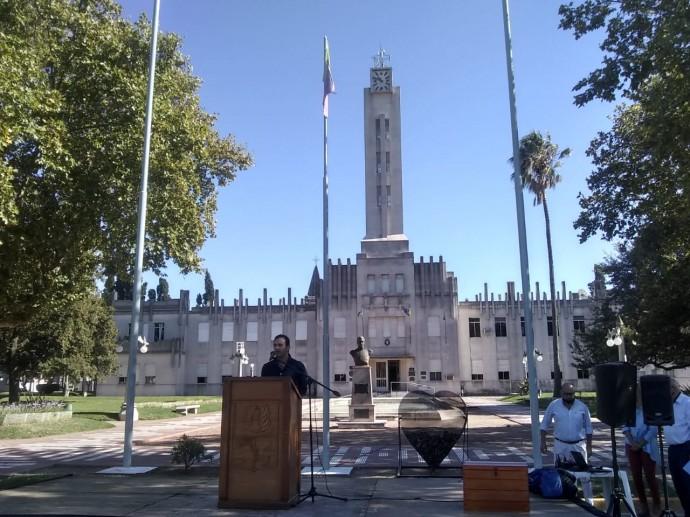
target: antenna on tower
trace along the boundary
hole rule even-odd
[[[372,58],[374,62],[374,68],[381,68],[386,67],[386,62],[390,62],[390,55],[384,50],[380,43],[380,47],[378,53],[374,56]]]

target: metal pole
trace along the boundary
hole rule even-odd
[[[123,467],[127,468],[131,467],[134,407],[136,383],[136,371],[141,303],[141,282],[143,263],[147,199],[147,185],[149,162],[150,141],[156,57],[160,0],[154,0],[154,12],[152,26],[146,114],[140,195],[138,211],[138,222],[133,293],[133,305],[131,319],[130,344],[127,374],[125,436],[124,440]]]
[[[626,356],[625,341],[624,337],[622,333],[622,329],[624,325],[621,317],[617,315],[616,325],[617,335],[620,340],[620,345],[618,346],[619,360],[621,362],[626,362],[627,358]]]
[[[521,177],[519,144],[517,120],[511,37],[508,0],[503,0],[504,28],[509,97],[513,153],[514,181],[520,256],[526,341],[531,424],[534,468],[542,468],[542,460],[540,446],[538,392],[536,366],[534,350],[534,343],[532,307],[529,291],[530,287],[529,269],[522,182]]]
[[[330,377],[329,330],[330,277],[329,266],[328,231],[328,169],[327,165],[328,159],[327,146],[328,118],[324,116],[324,164],[323,187],[323,259],[324,269],[322,307],[323,313],[323,380],[325,384],[329,383]],[[322,430],[323,452],[323,469],[327,471],[330,466],[330,391],[323,389],[323,425]]]

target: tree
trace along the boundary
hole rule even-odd
[[[567,148],[559,152],[559,146],[551,142],[548,131],[545,136],[537,131],[533,131],[521,139],[519,152],[521,181],[523,188],[534,194],[534,204],[542,206],[544,212],[551,298],[552,335],[552,344],[554,375],[553,395],[555,399],[560,397],[562,382],[562,372],[560,366],[559,334],[553,254],[552,250],[550,218],[546,193],[547,189],[553,189],[561,181],[561,177],[557,170],[561,165],[561,160],[570,155],[571,151]],[[514,180],[515,171],[510,176]]]
[[[37,343],[49,344],[56,352],[40,364],[39,371],[45,377],[62,377],[65,381],[64,397],[69,395],[69,379],[73,380],[102,378],[116,371],[119,365],[115,351],[118,333],[112,314],[112,309],[107,306],[102,298],[91,296],[77,300],[67,312],[49,315],[49,324],[42,328],[34,327],[34,333],[31,339]]]
[[[117,278],[114,285],[114,291],[116,292],[118,300],[133,300],[133,284],[130,280],[122,278]]]
[[[212,306],[214,301],[215,295],[214,286],[213,281],[210,274],[208,270],[205,273],[205,277],[204,281],[205,287],[205,291],[203,297],[204,306]]]
[[[585,0],[576,5],[572,2],[559,8],[561,17],[560,28],[573,31],[575,38],[579,39],[591,32],[605,31],[606,35],[599,48],[606,54],[602,67],[594,71],[575,85],[574,90],[581,92],[575,96],[575,103],[580,106],[596,99],[610,102],[615,100],[617,95],[636,101],[639,90],[654,76],[663,77],[667,91],[673,95],[678,92],[687,91],[686,72],[690,64],[687,49],[690,32],[687,21],[690,17],[690,4],[685,0]]]
[[[158,301],[166,301],[171,299],[169,292],[169,284],[165,278],[160,277],[158,284],[156,288],[157,296]]]
[[[618,242],[618,255],[605,265],[611,280],[611,303],[620,309],[632,340],[637,343],[628,354],[639,364],[651,363],[663,368],[677,368],[690,365],[687,349],[690,326],[688,319],[687,286],[690,279],[690,201],[687,194],[690,189],[690,90],[687,79],[690,59],[687,49],[690,44],[690,4],[684,0],[666,0],[617,2],[601,0],[588,0],[577,6],[561,6],[561,28],[573,30],[576,38],[601,29],[607,33],[600,47],[606,54],[603,65],[577,84],[575,103],[581,105],[596,99],[613,102],[619,94],[627,103],[616,108],[611,130],[598,134],[589,147],[595,170],[587,180],[591,195],[580,196],[581,213],[575,224],[582,242],[599,233],[607,240]]]
[[[116,370],[118,366],[115,350],[117,333],[111,310],[103,298],[89,295],[75,301],[67,310],[61,306],[39,308],[25,324],[9,328],[0,329],[0,350],[5,351],[0,357],[0,370],[8,372],[9,402],[19,402],[19,381],[40,377],[58,377],[78,379],[88,377],[92,379],[102,378]]]
[[[619,247],[619,255],[608,260],[604,269],[612,280],[611,297],[624,315],[627,341],[636,343],[626,348],[630,359],[639,365],[652,364],[658,368],[670,369],[690,367],[690,258],[668,234],[681,235],[677,229],[655,225],[645,229],[632,245]]]
[[[616,313],[611,307],[608,299],[602,300],[593,300],[593,306],[591,315],[592,319],[588,323],[584,331],[577,334],[570,345],[573,359],[573,366],[584,371],[592,370],[596,365],[618,360],[618,354],[616,350],[603,345],[606,341],[608,333],[611,328],[611,321],[615,320]]]
[[[0,142],[3,157],[0,169],[0,276],[4,280],[0,296],[0,326],[15,326],[27,321],[34,309],[59,297],[68,304],[88,291],[97,275],[131,279],[135,246],[151,25],[142,17],[135,25],[121,18],[121,8],[111,0],[3,0],[0,21]],[[191,74],[190,60],[180,53],[181,40],[176,34],[162,34],[159,39],[154,98],[144,268],[159,273],[171,261],[184,273],[202,269],[199,251],[207,238],[215,237],[216,192],[252,164],[251,155],[230,136],[220,136],[214,128],[216,117],[201,109],[198,94],[200,80]]]

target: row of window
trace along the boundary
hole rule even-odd
[[[590,379],[590,372],[587,370],[577,369],[577,379]],[[510,380],[510,371],[498,371],[498,380]],[[484,373],[473,373],[470,378],[475,381],[479,381],[484,380]],[[551,374],[552,381],[555,377],[553,370]]]
[[[368,295],[383,294],[404,294],[405,288],[404,275],[400,273],[394,275],[394,292],[391,288],[391,276],[388,274],[381,274],[378,280],[380,283],[380,289],[377,290],[377,275],[372,274],[368,274],[366,287]]]
[[[494,329],[486,328],[483,331],[484,334],[491,334],[493,329],[496,337],[507,337],[507,323],[505,317],[496,317],[494,321]],[[469,318],[469,337],[482,337],[481,321],[480,318]],[[573,316],[573,329],[575,333],[580,333],[585,331],[585,323],[584,316]],[[553,325],[552,316],[547,316],[547,332],[548,336],[553,336]],[[521,335],[525,337],[525,322],[524,317],[521,317]]]
[[[163,341],[165,338],[165,324],[161,322],[157,323],[154,323],[154,328],[153,341]],[[149,323],[144,323],[139,333],[143,336],[148,337]],[[131,323],[129,323],[127,335],[131,335]]]
[[[443,381],[442,372],[438,371],[430,371],[429,374],[429,381]],[[334,373],[334,382],[347,382],[347,375],[343,373]],[[420,374],[421,374],[420,379],[422,380],[426,380],[427,371],[421,371]],[[409,378],[410,382],[415,380],[415,376],[410,376]],[[449,376],[448,380],[453,380],[451,376]]]
[[[405,337],[405,318],[394,318],[369,318],[368,325],[369,337],[376,337],[379,326],[382,330],[382,337],[392,337],[394,333],[399,337]],[[493,333],[497,337],[507,337],[508,331],[506,317],[496,317],[494,321],[494,328],[481,328],[481,318],[469,318],[469,337],[476,338]],[[346,318],[334,318],[334,338],[346,338]],[[259,327],[259,322],[247,322],[246,342],[258,341]],[[297,320],[295,341],[307,341],[307,320]],[[222,342],[229,342],[234,341],[234,322],[223,322],[222,335]],[[198,342],[209,342],[210,322],[200,322],[198,328]],[[153,329],[153,342],[165,340],[165,324],[161,322],[155,322]],[[438,317],[429,317],[429,337],[440,337],[440,321]],[[585,321],[583,316],[573,316],[573,329],[575,333],[585,332]],[[272,321],[271,326],[271,336],[283,333],[283,321]],[[367,289],[371,295],[376,291],[376,275],[367,275]],[[389,275],[383,274],[380,279],[381,283],[381,292],[388,293],[390,288],[390,282]],[[396,293],[402,293],[404,289],[404,276],[396,273],[395,278]],[[547,319],[547,336],[553,336],[553,323],[550,315]],[[521,317],[521,335],[525,337],[525,326],[524,317]],[[148,337],[148,326],[145,322],[141,334]],[[131,324],[129,324],[128,335],[131,331]]]

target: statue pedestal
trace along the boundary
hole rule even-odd
[[[352,422],[375,422],[375,407],[373,401],[373,396],[371,370],[371,366],[354,366],[352,373],[352,395],[349,410],[349,417]]]

